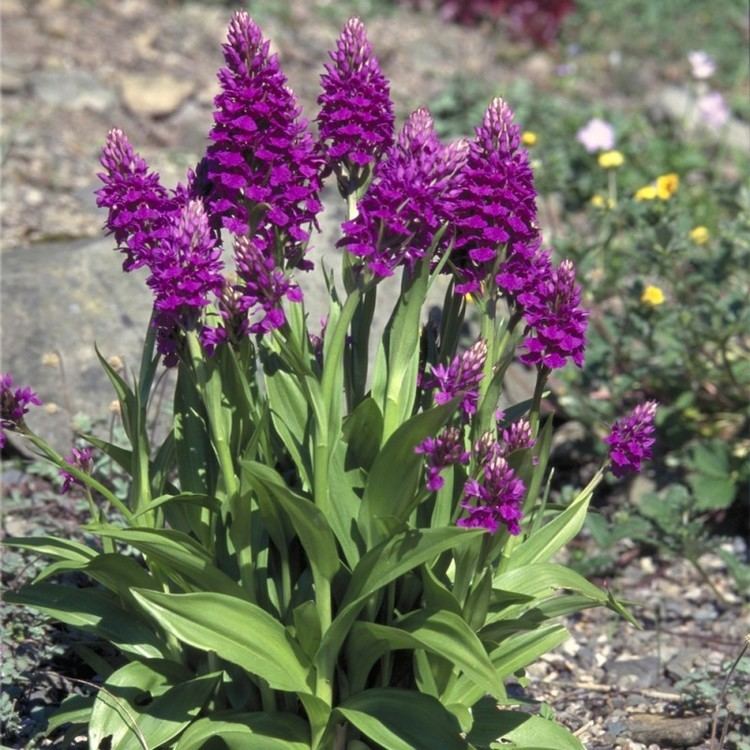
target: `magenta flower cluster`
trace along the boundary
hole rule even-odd
[[[448,365],[437,365],[433,367],[430,375],[423,380],[423,387],[435,387],[434,401],[438,404],[445,404],[460,395],[459,409],[468,418],[477,411],[479,388],[483,375],[484,367],[487,355],[487,346],[485,341],[480,339],[466,351],[456,355]]]
[[[339,243],[366,265],[378,277],[390,277],[398,266],[404,265],[410,269],[431,250],[437,232],[450,218],[453,186],[451,179],[463,163],[465,152],[458,148],[447,148],[439,141],[430,112],[421,107],[407,119],[394,144],[376,168],[373,181],[358,207],[358,216],[343,224],[344,236]]]
[[[208,184],[206,199],[214,220],[237,236],[249,236],[262,251],[273,257],[278,239],[282,238],[283,254],[289,266],[308,269],[313,266],[303,258],[311,225],[322,207],[318,199],[320,163],[307,123],[300,115],[300,108],[279,65],[277,56],[269,53],[269,44],[254,21],[244,12],[237,12],[231,20],[224,50],[225,66],[218,73],[221,89],[215,100],[214,126],[209,134],[211,144],[208,149],[205,168]]]
[[[5,430],[14,430],[22,424],[24,416],[28,411],[30,405],[40,405],[41,401],[35,392],[29,387],[14,388],[13,378],[9,373],[0,374],[0,448],[4,447],[7,441]]]
[[[469,462],[470,456],[469,452],[464,449],[462,431],[459,427],[447,427],[437,438],[428,438],[418,445],[415,451],[425,455],[426,469],[426,486],[429,491],[436,492],[444,486],[444,479],[441,475],[442,471],[452,465],[461,464],[465,465]]]
[[[73,447],[69,455],[65,457],[67,463],[85,473],[90,474],[93,469],[93,457],[94,453],[93,448],[89,447],[77,448]],[[76,478],[70,473],[64,469],[60,469],[59,474],[62,480],[60,491],[63,494],[67,494],[74,485],[82,485],[81,481]]]
[[[635,407],[631,413],[615,422],[605,440],[609,447],[609,455],[613,474],[619,478],[631,473],[636,473],[640,471],[643,462],[651,459],[654,442],[654,422],[657,406],[656,401],[649,401]]]
[[[350,178],[354,172],[378,162],[383,153],[393,145],[394,115],[389,83],[383,74],[366,35],[364,24],[358,18],[352,18],[345,24],[335,50],[329,53],[332,62],[325,65],[325,72],[321,77],[322,94],[318,99],[320,110],[317,120],[321,147],[325,153],[328,169],[344,168]]]

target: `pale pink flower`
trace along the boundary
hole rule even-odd
[[[609,123],[599,118],[593,118],[582,128],[577,133],[576,138],[584,147],[588,153],[593,153],[599,151],[607,151],[613,149],[615,145],[615,134],[613,126]]]
[[[709,54],[702,50],[696,50],[688,53],[688,59],[691,69],[691,73],[694,78],[698,80],[704,80],[712,77],[716,70],[716,64],[714,58]]]
[[[711,130],[718,131],[729,121],[730,115],[730,110],[722,94],[716,91],[710,91],[698,97],[697,104],[697,110],[699,118],[704,125]]]

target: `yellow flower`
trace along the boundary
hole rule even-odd
[[[606,151],[600,154],[598,158],[598,162],[599,166],[605,169],[610,169],[617,168],[623,165],[624,161],[624,156],[620,151],[614,150]]]
[[[646,185],[637,190],[633,197],[637,201],[649,201],[654,200],[657,196],[657,188],[653,185]]]
[[[664,293],[660,287],[651,285],[647,285],[641,296],[641,302],[644,304],[655,307],[664,303],[665,299]]]
[[[692,241],[697,244],[700,245],[706,244],[710,238],[710,233],[707,227],[700,225],[702,226],[697,226],[690,231],[689,236]]]
[[[667,200],[676,193],[679,187],[680,179],[676,173],[669,173],[657,177],[656,186],[657,195],[660,200]]]
[[[616,204],[614,200],[610,197],[606,197],[600,194],[595,194],[590,201],[592,206],[596,208],[603,209],[607,208],[612,210]]]
[[[538,137],[536,133],[531,131],[523,131],[521,139],[523,144],[530,147],[535,145],[537,143]]]

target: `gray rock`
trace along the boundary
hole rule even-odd
[[[665,747],[690,747],[700,744],[707,732],[709,721],[706,717],[675,718],[658,715],[646,714],[639,714],[630,716],[628,724],[631,739],[647,744],[655,743]]]
[[[126,274],[121,271],[121,258],[113,249],[113,241],[108,238],[91,242],[59,243],[9,250],[3,253],[2,293],[3,349],[2,371],[12,372],[16,382],[33,387],[46,405],[55,404],[60,407],[52,414],[50,409],[33,409],[28,416],[28,424],[63,451],[67,451],[71,436],[70,420],[75,413],[82,412],[97,418],[106,418],[114,393],[95,355],[94,344],[98,344],[104,357],[116,355],[123,359],[127,369],[137,368],[142,344],[151,310],[151,295],[146,285],[143,271]],[[62,359],[64,376],[58,367],[42,366],[43,354],[57,352]]]
[[[75,110],[88,109],[98,112],[104,112],[113,107],[116,101],[116,94],[104,85],[94,76],[88,72],[77,70],[42,70],[32,74],[31,83],[34,93],[39,99],[47,104]]]
[[[188,79],[178,79],[166,74],[154,75],[127,74],[122,76],[120,84],[122,98],[125,104],[134,114],[158,119],[166,117],[176,112],[194,91],[194,82]]]
[[[654,656],[635,658],[622,658],[609,662],[605,667],[610,683],[616,684],[621,687],[637,687],[641,688],[652,687],[659,682],[659,660]]]

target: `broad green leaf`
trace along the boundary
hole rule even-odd
[[[66,624],[109,641],[124,652],[136,657],[157,658],[164,656],[164,647],[152,626],[144,621],[134,612],[123,609],[117,597],[107,592],[92,588],[82,589],[55,584],[43,583],[25,587],[19,591],[5,593],[5,602],[25,605],[38,610]]]
[[[153,499],[141,509],[138,513],[134,514],[133,519],[134,520],[147,513],[168,504],[177,503],[181,503],[207,509],[215,512],[219,511],[221,504],[216,498],[201,493],[183,492],[184,493],[162,495]]]
[[[338,441],[331,459],[328,480],[330,488],[329,496],[330,506],[328,517],[328,521],[344,554],[347,563],[351,569],[357,564],[365,545],[357,525],[357,519],[361,504],[361,499],[354,488],[352,479],[354,473],[345,471],[344,460],[345,445],[342,441]]]
[[[359,403],[351,414],[345,419],[343,427],[343,439],[347,444],[345,469],[362,468],[369,471],[378,454],[381,445],[383,425],[383,417],[377,404],[372,397],[367,397]]]
[[[325,578],[331,579],[339,568],[339,561],[335,538],[323,513],[309,500],[293,492],[275,470],[256,461],[242,463],[243,468],[247,470],[246,477],[260,496],[264,494],[283,509],[306,551],[309,563],[313,569],[317,569]]]
[[[77,541],[50,537],[7,537],[2,540],[2,544],[8,546],[26,550],[38,554],[62,560],[76,561],[84,563],[96,557],[99,552]]]
[[[360,676],[364,679],[375,661],[388,650],[406,649],[410,650],[423,649],[449,660],[486,692],[499,697],[504,696],[504,690],[484,647],[475,634],[461,617],[451,612],[421,610],[405,617],[394,626],[387,626],[374,623],[356,622],[351,629],[347,647],[354,659],[362,660],[365,665]]]
[[[131,662],[110,675],[97,694],[88,729],[90,746],[98,748],[107,737],[112,750],[139,750],[159,747],[179,734],[199,712],[215,687],[221,673],[205,675],[192,679],[188,670],[175,662],[150,659],[149,663]]]
[[[584,577],[572,570],[562,565],[553,563],[533,563],[523,567],[515,568],[501,573],[495,576],[493,583],[494,588],[535,597],[546,596],[557,590],[566,589],[582,594],[599,603],[606,603],[608,594],[589,582]]]
[[[398,522],[405,522],[414,507],[417,497],[418,483],[425,458],[414,450],[425,438],[436,435],[455,410],[457,404],[453,401],[418,414],[403,424],[393,433],[377,456],[372,466],[363,498],[360,519],[366,519],[370,527],[370,535],[374,534],[375,519],[394,519]]]
[[[142,552],[151,561],[158,562],[160,566],[184,578],[192,586],[198,589],[222,593],[243,598],[245,594],[244,590],[224,573],[213,565],[209,556],[203,548],[190,537],[182,532],[170,529],[129,528],[125,529],[109,526],[93,524],[86,527],[98,535],[115,539],[127,543]]]
[[[79,726],[83,726],[88,723],[96,696],[90,695],[71,694],[66,697],[61,704],[47,719],[45,730],[45,734],[50,734],[54,731],[68,724]]]
[[[175,746],[175,750],[208,750],[218,746],[226,750],[310,750],[309,730],[305,722],[298,715],[287,713],[239,713],[217,712],[192,724],[183,734]],[[211,742],[215,737],[219,742]]]
[[[438,529],[410,530],[400,533],[369,551],[360,561],[353,572],[339,612],[324,635],[315,661],[319,669],[327,672],[336,659],[340,648],[359,612],[369,596],[410,570],[432,560],[446,550],[467,544],[483,534],[483,530],[472,530],[450,527]]]
[[[348,698],[336,709],[342,716],[371,740],[387,750],[465,750],[470,747],[461,736],[461,728],[455,716],[451,713],[435,698],[418,692],[389,688],[366,690]]]
[[[204,651],[214,651],[221,657],[266,680],[273,689],[301,692],[309,692],[308,680],[310,671],[309,661],[281,623],[255,604],[227,595],[214,593],[166,594],[141,589],[133,592],[143,609],[176,638]]]
[[[482,749],[507,743],[509,747],[521,750],[584,750],[584,746],[567,729],[552,721],[520,711],[500,710],[491,699],[484,699],[472,708],[474,722],[467,739],[474,747]]]
[[[519,633],[504,640],[490,655],[491,660],[500,677],[504,678],[508,677],[518,670],[536,661],[539,657],[555,648],[568,639],[569,633],[563,625],[550,625],[528,633]]]

